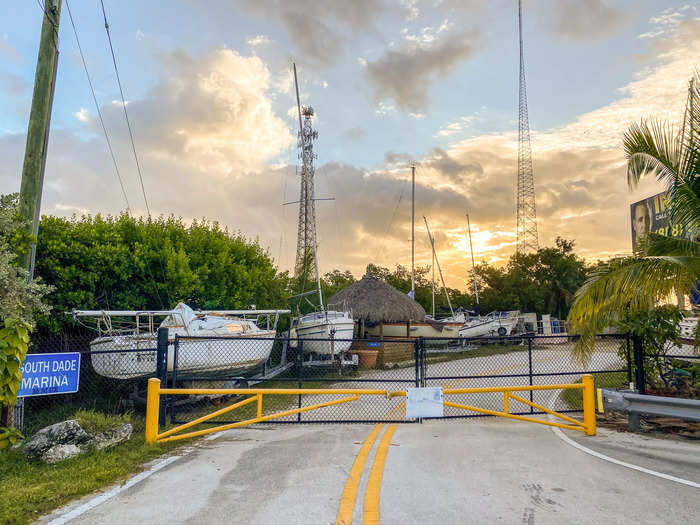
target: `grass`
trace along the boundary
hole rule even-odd
[[[131,475],[142,470],[145,463],[181,445],[168,443],[150,446],[145,444],[143,433],[133,434],[130,440],[107,450],[95,451],[52,465],[46,465],[39,461],[27,459],[19,450],[10,450],[0,454],[0,523],[18,525],[32,523],[41,516],[73,500],[116,482],[124,480]],[[101,419],[91,416],[93,421],[104,423]]]
[[[627,372],[609,372],[611,373],[594,374],[594,384],[595,388],[616,388],[627,385]],[[563,391],[562,397],[570,407],[571,409],[582,410],[583,406],[581,390],[568,389]],[[580,384],[580,380],[575,382]]]
[[[98,434],[119,428],[123,423],[132,421],[130,414],[112,415],[105,414],[92,410],[81,409],[76,412],[73,417],[77,420],[81,427],[91,434]]]

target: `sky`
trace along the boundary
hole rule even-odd
[[[336,199],[316,202],[320,270],[348,269],[360,278],[369,262],[391,267],[411,263],[410,164],[416,163],[416,264],[431,264],[431,251],[422,216],[428,218],[448,286],[466,289],[470,271],[465,214],[470,216],[476,261],[503,265],[515,250],[518,104],[517,0],[175,0],[165,3],[152,0],[104,1],[151,214],[210,219],[261,242],[282,270],[293,270],[298,209],[281,204],[298,199],[297,115],[291,62],[297,62],[301,101],[315,109],[316,197]],[[652,117],[678,124],[682,116],[688,80],[700,63],[700,2],[647,0],[525,0],[523,4],[524,48],[540,246],[552,246],[557,236],[575,240],[577,253],[591,261],[631,251],[629,203],[661,190],[651,179],[629,191],[621,137],[632,121]],[[92,0],[64,0],[59,35],[60,53],[41,213],[54,215],[117,214],[129,207],[134,216],[146,213],[99,3]],[[18,192],[43,11],[38,2],[9,0],[0,27],[0,193]],[[102,131],[66,7],[70,8],[125,189],[124,197]]]

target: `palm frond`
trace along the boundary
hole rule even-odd
[[[638,241],[637,252],[639,256],[654,257],[664,256],[681,257],[700,258],[700,243],[693,240],[677,237],[672,237],[650,233]]]
[[[629,186],[633,189],[644,175],[655,175],[659,180],[665,182],[670,188],[675,181],[678,173],[680,150],[679,146],[680,142],[676,137],[672,126],[653,120],[643,120],[638,123],[633,123],[623,137],[623,146],[628,162],[628,168],[627,173]]]
[[[680,172],[689,180],[694,177],[697,177],[700,170],[700,69],[697,69],[689,84],[688,94],[681,133],[682,154],[680,165]]]
[[[616,324],[620,314],[627,310],[644,310],[678,290],[689,291],[695,286],[697,276],[700,275],[700,258],[684,256],[665,256],[643,257],[634,257],[614,259],[591,276],[577,292],[567,320],[573,332],[581,336],[574,347],[574,354],[580,361],[586,361],[592,353],[596,334],[605,328]]]

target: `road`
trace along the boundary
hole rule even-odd
[[[493,418],[474,418],[465,420],[434,420],[419,424],[271,425],[233,430],[199,442],[193,451],[137,484],[77,516],[70,523],[108,524],[153,523],[186,524],[210,523],[284,524],[380,523],[384,524],[463,523],[659,523],[698,522],[700,518],[700,489],[670,481],[604,461],[571,446],[543,425]],[[700,484],[700,445],[601,430],[595,438],[574,432],[565,432],[574,441],[604,454]],[[448,376],[428,384],[450,387],[525,385],[529,378],[453,378],[458,375],[525,374],[529,367],[527,351],[509,353],[429,364],[428,377]],[[403,419],[403,398],[363,397],[358,401],[306,413],[304,419]],[[533,368],[538,372],[580,371],[565,346],[533,350]],[[366,372],[366,380],[413,378],[413,367]],[[595,369],[606,370],[620,366],[615,348],[597,352]],[[480,394],[467,400],[472,404],[502,410],[502,394]],[[536,377],[536,384],[576,381],[579,374]],[[535,402],[567,407],[557,395],[536,392]],[[361,383],[366,388],[404,389],[409,384],[374,382]],[[43,524],[57,518],[86,504],[88,498],[44,519]],[[322,395],[303,399],[305,405],[322,401]],[[335,388],[358,388],[358,384],[336,383]]]
[[[460,421],[432,421],[421,424],[397,425],[390,442],[380,484],[378,524],[440,523],[446,524],[483,523],[618,523],[653,524],[698,522],[700,490],[615,465],[587,455],[562,441],[546,426],[489,418]],[[364,441],[373,427],[365,425],[272,426],[230,431],[200,445],[191,453],[71,522],[95,524],[167,523],[172,524],[226,523],[257,524],[335,524],[349,475]],[[643,445],[647,450],[638,456],[628,451],[627,460],[654,461],[653,467],[700,482],[700,446],[629,435],[626,446],[631,450]],[[381,444],[380,433],[365,463],[354,500],[353,523],[362,523],[371,494],[367,481]],[[596,437],[575,437],[583,443],[607,449],[620,445],[604,434]],[[651,446],[660,454],[654,460],[643,459]],[[60,514],[42,520],[47,523]]]

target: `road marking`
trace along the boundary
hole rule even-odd
[[[363,511],[363,525],[379,525],[379,503],[382,477],[389,446],[393,435],[396,428],[396,424],[389,425],[380,442],[377,450],[365,492]]]
[[[376,439],[385,424],[381,423],[375,426],[363,443],[357,455],[350,472],[343,491],[338,512],[336,519],[336,525],[351,525],[357,490],[367,458]]]
[[[568,437],[558,428],[554,427],[550,427],[553,433],[566,443],[585,453],[598,458],[621,466],[627,468],[674,482],[700,489],[700,484],[692,481],[680,478],[626,462],[617,459],[598,452],[582,445]],[[550,408],[552,408],[557,394],[554,394],[550,399]]]
[[[85,503],[66,513],[50,521],[47,525],[63,525],[78,517],[122,492],[130,488],[170,464],[180,459],[194,450],[194,447],[188,447],[182,455],[168,457],[152,466],[151,468],[134,476],[125,483],[117,486],[93,498]]]

